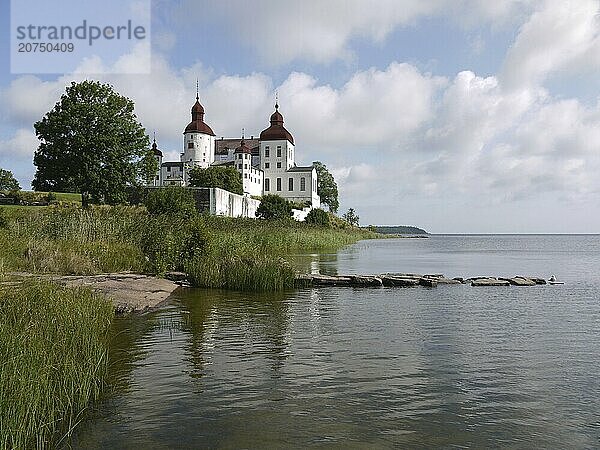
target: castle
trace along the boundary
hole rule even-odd
[[[191,121],[184,130],[183,149],[179,162],[163,162],[163,153],[158,149],[155,138],[152,147],[159,169],[152,183],[153,186],[177,185],[182,186],[188,185],[188,173],[194,167],[206,168],[213,166],[232,166],[241,174],[245,196],[260,196],[270,194],[276,194],[292,202],[302,203],[311,208],[320,208],[320,199],[317,193],[317,173],[314,165],[300,166],[296,165],[294,138],[284,126],[284,121],[276,101],[274,113],[270,116],[270,126],[262,131],[259,138],[244,139],[222,138],[216,140],[214,131],[204,121],[205,112],[197,93],[196,101],[191,110]]]

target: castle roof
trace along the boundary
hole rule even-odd
[[[154,137],[154,140],[152,146],[153,155],[156,156],[162,157],[163,155],[163,154],[157,147],[156,139]]]
[[[239,138],[220,138],[215,140],[215,155],[227,155],[230,149],[235,149],[239,146],[240,140]],[[250,147],[253,156],[259,156],[259,146],[260,142],[259,139],[253,136],[250,138],[244,138],[246,146]]]
[[[275,108],[275,112],[271,115],[270,120],[270,126],[266,129],[261,132],[260,137],[260,141],[283,140],[287,140],[294,145],[294,140],[291,134],[283,125],[284,122],[282,114],[278,110],[278,105],[276,102]]]
[[[234,153],[238,154],[239,153],[244,153],[251,154],[252,152],[251,148],[247,146],[244,140],[244,138],[242,138],[240,144],[240,146],[235,149]]]
[[[191,110],[192,120],[185,129],[184,133],[197,132],[210,135],[215,136],[213,131],[204,121],[204,107],[200,104],[198,94],[196,97],[196,101]]]
[[[287,170],[289,172],[313,172],[311,171],[315,168],[314,167],[313,165],[309,166],[296,166],[292,167]]]

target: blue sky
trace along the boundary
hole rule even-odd
[[[0,24],[4,36],[0,41],[0,166],[14,171],[23,186],[27,188],[35,170],[30,160],[37,144],[31,125],[50,109],[71,80],[90,78],[106,81],[136,102],[136,112],[149,133],[156,131],[160,146],[172,160],[177,158],[195,94],[196,77],[200,80],[200,98],[206,110],[206,120],[218,136],[238,136],[243,126],[248,134],[257,134],[267,126],[277,90],[286,125],[295,137],[299,164],[321,159],[338,180],[342,210],[355,207],[363,224],[413,224],[438,232],[600,232],[600,110],[600,21],[598,0],[506,0],[500,3],[483,0],[343,0],[320,1],[228,0],[204,2],[188,0],[152,2],[152,69],[150,74],[106,73],[107,62],[85,67],[87,74],[11,75],[9,61],[9,0],[0,0]],[[144,64],[144,56],[133,51],[123,68]]]

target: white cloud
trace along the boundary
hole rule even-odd
[[[30,160],[33,156],[35,150],[39,144],[39,142],[32,129],[21,128],[16,130],[15,134],[10,138],[6,140],[0,141],[0,158],[5,161],[24,159]]]
[[[305,74],[292,73],[279,89],[282,97],[282,111],[285,115],[285,120],[298,136],[302,137],[303,146],[319,148],[322,152],[332,148],[344,147],[344,151],[364,151],[365,146],[371,147],[378,146],[382,152],[389,151],[396,147],[398,141],[418,128],[426,121],[432,117],[434,96],[445,83],[445,79],[421,73],[414,67],[408,64],[392,63],[386,70],[371,69],[354,74],[348,82],[338,89],[318,84],[317,80]]]
[[[517,37],[507,54],[501,76],[503,83],[509,87],[515,87],[540,84],[549,75],[560,70],[573,70],[569,66],[575,63],[582,69],[589,67],[600,68],[600,60],[597,51],[600,47],[600,18],[597,0],[566,0],[556,1],[546,0],[521,28]]]
[[[33,154],[39,143],[32,129],[28,128],[18,128],[12,136],[4,140],[0,140],[0,168],[11,170],[19,182],[22,187],[27,189],[33,176],[32,163]]]
[[[232,24],[231,36],[254,50],[262,60],[272,64],[284,64],[297,59],[325,63],[335,60],[351,60],[354,56],[351,41],[357,38],[381,43],[395,28],[412,25],[419,19],[445,13],[461,26],[477,27],[484,23],[499,26],[504,23],[524,20],[533,0],[505,0],[497,2],[486,0],[374,0],[369,2],[362,0],[305,0],[298,2],[271,0],[257,0],[250,2],[243,0],[224,0],[205,4],[200,8],[195,0],[182,1],[172,13],[177,27],[196,27],[215,23]]]

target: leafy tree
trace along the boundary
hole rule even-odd
[[[197,213],[194,196],[191,191],[182,187],[176,186],[165,187],[150,189],[145,200],[145,205],[149,213],[153,215],[167,214],[172,215],[178,215],[186,217],[190,217]]]
[[[269,194],[262,197],[261,203],[257,209],[257,217],[267,219],[288,219],[293,215],[291,203],[286,200],[282,197],[274,194]]]
[[[37,170],[32,184],[35,190],[81,193],[84,207],[90,202],[116,204],[126,200],[126,186],[140,183],[154,176],[157,170],[157,164],[149,147],[149,139],[134,113],[134,102],[116,92],[111,85],[89,80],[78,83],[72,82],[53,109],[34,125],[37,137],[41,142],[33,157]]]
[[[14,177],[13,173],[11,171],[0,168],[0,190],[4,190],[13,191],[20,190],[20,186],[18,182]]]
[[[211,166],[205,169],[198,167],[191,169],[189,173],[189,185],[196,187],[201,187],[220,188],[241,195],[243,194],[243,184],[241,175],[233,166]]]
[[[330,219],[328,213],[322,209],[317,208],[311,210],[307,215],[305,221],[307,223],[326,227],[330,227]]]
[[[351,208],[344,214],[343,214],[342,218],[347,221],[350,225],[354,226],[358,226],[359,224],[359,217],[355,212],[353,208]]]
[[[327,205],[329,211],[336,213],[339,207],[338,194],[338,188],[334,178],[323,163],[317,161],[313,163],[316,169],[318,178],[317,183],[317,193],[320,197],[322,204]]]

